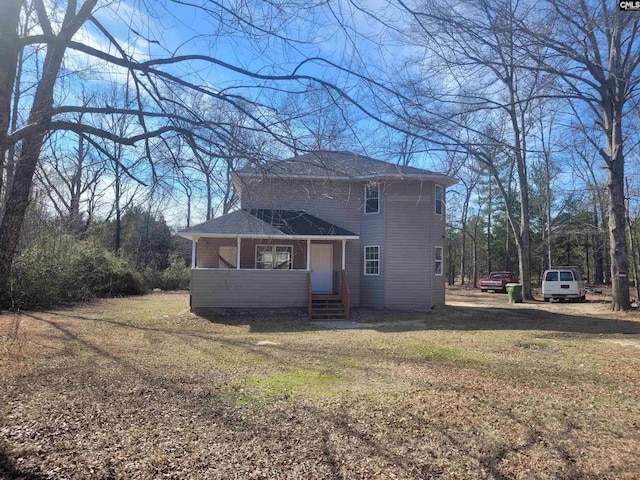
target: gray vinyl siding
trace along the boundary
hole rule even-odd
[[[445,247],[445,228],[444,215],[435,215],[435,183],[413,180],[391,181],[381,185],[380,213],[364,214],[364,182],[330,181],[266,178],[262,179],[242,179],[241,208],[256,208],[302,210],[359,235],[361,239],[346,241],[346,268],[353,306],[381,308],[422,309],[445,303],[445,276],[434,276],[434,246]],[[380,276],[364,276],[364,246],[380,245]],[[254,268],[256,241],[242,240],[241,268]],[[306,242],[300,242],[294,246],[294,268],[306,268]],[[334,289],[338,286],[337,278],[341,265],[341,242],[334,242]],[[276,241],[279,245],[296,243]]]
[[[434,276],[434,246],[444,246],[445,223],[444,216],[436,215],[434,204],[434,182],[405,181],[388,186],[385,199],[386,209],[385,280],[385,307],[390,308],[415,309],[425,309],[444,303],[444,276]]]
[[[253,180],[243,186],[243,192],[241,198],[241,208],[255,208],[297,210],[303,210],[337,226],[341,227],[358,234],[360,230],[360,216],[363,192],[361,185],[357,183],[334,181],[312,181],[266,178],[261,180]]]
[[[196,264],[198,268],[218,268],[219,264],[218,254],[220,246],[236,246],[236,239],[224,239],[204,238],[200,238],[197,243],[196,256],[197,261]]]
[[[285,308],[306,307],[308,300],[307,271],[283,270],[245,270],[223,269],[191,269],[191,307],[195,309],[200,308]]]
[[[297,210],[303,210],[326,221],[355,233],[360,233],[363,204],[363,184],[354,182],[312,180],[308,181],[270,178],[259,180],[242,180],[241,208],[259,208]],[[362,270],[362,254],[361,241],[348,239],[346,247],[346,264],[347,278],[351,295],[351,306],[360,307]],[[339,270],[341,266],[341,260],[336,260],[336,252],[341,253],[341,244],[337,241],[334,245],[334,267]]]
[[[386,188],[382,183],[380,186],[380,199],[379,212],[374,214],[364,214],[364,205],[360,206],[361,227],[360,232],[360,273],[361,281],[360,292],[361,296],[360,301],[360,305],[365,307],[382,308],[385,306],[384,302],[385,296],[384,292],[385,264],[385,254],[384,250],[385,240],[385,219],[386,205],[385,196]],[[379,254],[380,258],[379,269],[379,275],[364,275],[364,248],[367,246],[379,246]],[[359,187],[364,198],[364,192],[365,184],[360,182]]]
[[[307,240],[241,239],[241,269],[255,269],[255,257],[256,245],[293,245],[293,269],[306,271],[307,253]],[[359,242],[352,240],[348,240],[346,246],[346,261],[347,279],[351,295],[351,307],[359,306],[360,273],[359,250]],[[197,256],[199,268],[218,269],[218,248],[223,245],[230,246],[237,246],[237,239],[199,238],[198,243]],[[333,277],[334,293],[339,294],[342,260],[342,241],[314,241],[311,243],[329,243],[333,245]],[[200,277],[197,277],[196,282],[200,281]]]
[[[435,206],[431,209],[430,213],[433,217],[433,228],[431,232],[431,240],[432,246],[439,246],[443,247],[443,267],[442,269],[443,275],[432,277],[433,281],[432,290],[433,305],[445,305],[445,260],[447,256],[446,243],[446,189],[443,185],[443,207],[442,215],[435,215]],[[434,252],[432,247],[431,252],[433,269],[435,267]],[[435,182],[431,188],[435,199]]]
[[[346,265],[347,279],[350,291],[351,301],[351,307],[359,307],[361,304],[361,284],[360,280],[362,276],[361,249],[361,242],[358,240],[348,240],[346,246]]]

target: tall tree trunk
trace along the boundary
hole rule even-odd
[[[34,175],[51,118],[55,84],[60,70],[68,42],[84,23],[94,8],[97,0],[87,0],[76,15],[76,3],[70,1],[58,37],[47,44],[47,50],[43,64],[41,77],[36,88],[28,120],[28,125],[37,125],[38,129],[31,135],[23,140],[18,161],[0,225],[0,305],[8,305],[11,299],[10,286],[10,274],[24,218],[29,202]],[[5,158],[7,147],[8,109],[11,102],[11,91],[15,77],[20,45],[17,30],[20,8],[23,2],[9,0],[3,4],[7,6],[0,16],[0,49],[3,53],[0,57],[0,157]]]
[[[596,233],[592,235],[593,252],[594,260],[594,285],[601,285],[604,280],[604,260],[603,255],[604,249],[599,237],[601,237],[598,213],[595,197],[593,198],[593,221]]]
[[[510,235],[511,229],[509,224],[507,224],[506,232],[505,247],[505,256],[504,267],[505,271],[511,271],[511,266],[510,243]]]
[[[82,176],[84,165],[85,150],[84,145],[84,137],[78,135],[77,162],[74,174],[71,180],[71,197],[69,205],[69,225],[73,231],[78,232],[82,231],[82,224],[80,212],[80,203],[82,192]]]
[[[549,166],[550,160],[548,155],[545,155],[546,192],[546,197],[545,203],[546,229],[545,227],[546,235],[546,253],[545,257],[546,261],[546,268],[543,269],[551,268],[552,264],[552,250],[551,227],[551,206],[552,198],[550,182],[551,182],[550,165]]]
[[[212,199],[213,195],[211,178],[208,172],[205,177],[206,179],[206,188],[207,204],[206,221],[212,220],[212,209],[213,211],[212,203]]]
[[[466,248],[466,220],[463,224],[461,234],[461,241],[460,264],[460,286],[465,285],[466,261],[466,255],[467,257]]]
[[[2,13],[0,17],[0,132],[0,201],[2,197],[2,188],[7,188],[3,181],[4,172],[6,163],[13,161],[12,157],[8,158],[7,153],[11,145],[6,141],[10,130],[11,120],[12,95],[16,79],[16,75],[21,49],[19,38],[18,29],[20,18],[20,11],[24,0],[9,0],[2,2]],[[5,273],[0,271],[0,278],[6,278],[1,275]],[[0,258],[0,263],[4,262]]]
[[[465,183],[466,190],[465,197],[463,204],[461,223],[462,228],[461,231],[461,241],[460,264],[460,272],[461,280],[460,285],[465,285],[465,278],[467,267],[466,262],[467,252],[466,248],[467,238],[467,222],[470,198],[476,183],[472,181],[469,185]]]
[[[41,125],[40,129],[22,142],[20,156],[15,168],[14,176],[5,207],[0,228],[0,279],[2,291],[0,298],[0,304],[8,304],[10,299],[9,282],[12,264],[19,239],[23,221],[28,206],[34,174],[36,169],[52,107],[54,85],[64,56],[65,46],[53,42],[48,48],[43,67],[42,78],[37,87],[28,121],[29,125]]]
[[[520,211],[519,228],[517,232],[514,227],[514,232],[519,262],[519,280],[522,285],[523,299],[532,301],[531,282],[530,253],[530,221],[529,198],[529,183],[527,174],[526,143],[526,138],[524,134],[524,128],[525,124],[524,113],[519,114],[515,110],[518,100],[515,89],[515,84],[509,81],[508,85],[511,91],[511,100],[510,115],[514,136],[514,151],[517,173],[520,201]]]
[[[634,285],[636,289],[636,300],[640,302],[640,286],[638,282],[638,273],[637,256],[637,252],[635,246],[635,237],[633,231],[633,227],[627,207],[627,227],[629,239],[629,243],[631,250],[631,256],[634,279]],[[627,192],[628,190],[628,182],[627,184]]]
[[[585,236],[585,250],[586,270],[586,274],[587,272],[586,279],[587,283],[591,282],[590,281],[591,276],[590,259],[590,246],[589,239],[590,237],[587,233]]]
[[[187,213],[186,228],[188,228],[190,227],[191,219],[191,194],[189,193],[187,193]]]
[[[493,194],[492,189],[492,177],[490,173],[489,177],[488,194],[487,233],[487,238],[486,247],[488,267],[488,273],[492,272],[492,250],[491,246],[492,234],[492,198]]]
[[[605,118],[610,119],[611,123],[605,126],[608,133],[607,140],[607,153],[610,159],[608,171],[609,221],[612,293],[612,311],[629,310],[630,306],[629,287],[628,277],[629,273],[625,228],[624,164],[622,128],[622,118],[612,105],[611,109],[605,112]]]
[[[477,240],[478,236],[478,217],[476,216],[474,223],[473,246],[473,287],[477,289],[478,277],[478,244]]]
[[[117,162],[114,167],[114,171],[115,175],[114,184],[115,196],[114,201],[115,213],[114,238],[114,252],[118,253],[121,247],[121,179],[120,168]]]

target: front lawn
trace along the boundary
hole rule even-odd
[[[74,309],[0,316],[0,478],[86,478],[201,478],[205,479],[286,478],[315,479],[472,478],[640,478],[640,317],[637,313],[611,314],[600,304],[506,304],[506,297],[459,290],[450,292],[447,307],[418,315],[362,312],[358,318],[367,328],[338,330],[308,324],[304,318],[200,318],[185,310],[185,294],[156,294],[135,298],[103,300]]]

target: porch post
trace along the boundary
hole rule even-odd
[[[346,248],[346,239],[342,239],[342,270],[345,270],[346,268],[346,260],[345,256]]]
[[[236,269],[240,269],[240,260],[241,254],[240,256],[241,248],[241,239],[238,235],[237,240],[237,250],[236,265]]]
[[[311,243],[311,239],[307,239],[307,264],[306,269],[309,270],[310,270],[310,255]]]
[[[192,269],[196,268],[196,264],[197,246],[197,237],[193,237],[192,240],[192,258],[191,267]]]

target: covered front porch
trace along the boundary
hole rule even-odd
[[[267,234],[255,232],[233,234],[205,231],[183,231],[179,233],[192,240],[191,288],[190,303],[192,310],[223,308],[306,308],[311,318],[349,317],[351,298],[346,266],[348,245],[360,237],[331,225],[330,227],[309,233],[271,231]],[[305,214],[305,220],[311,217],[316,226],[321,220]]]

